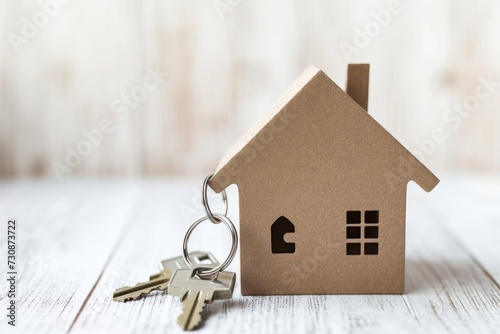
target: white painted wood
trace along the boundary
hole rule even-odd
[[[113,302],[111,298],[113,290],[118,287],[144,281],[151,274],[158,271],[159,262],[163,259],[180,255],[182,251],[182,239],[186,230],[198,215],[203,213],[201,206],[199,195],[198,183],[188,182],[174,185],[161,181],[146,184],[149,203],[143,207],[135,225],[130,229],[97,285],[88,304],[77,321],[72,333],[89,332],[106,333],[111,328],[117,332],[130,333],[143,331],[158,332],[181,332],[176,323],[177,316],[181,309],[180,303],[174,298],[160,293],[143,300],[125,303]],[[189,245],[192,250],[211,251],[221,262],[230,248],[230,237],[224,226],[220,225],[215,226],[207,222],[195,231]],[[236,200],[233,188],[230,199],[233,218]],[[238,271],[238,259],[231,264],[228,270]],[[184,212],[193,212],[184,216]],[[215,305],[215,309],[222,307]]]
[[[86,0],[68,2],[16,53],[8,38],[9,33],[21,34],[25,17],[32,21],[35,14],[43,10],[38,2],[4,1],[0,3],[0,93],[0,176],[53,175],[52,161],[65,162],[67,144],[74,149],[85,138],[81,131],[95,129],[103,117],[112,119],[116,127],[71,175],[122,174],[157,174],[213,170],[222,154],[240,134],[265,112],[298,75],[310,64],[321,68],[343,87],[347,62],[370,62],[372,66],[369,109],[375,118],[411,150],[417,149],[430,138],[435,128],[442,128],[447,138],[430,149],[425,159],[429,167],[500,170],[500,96],[498,89],[465,118],[451,121],[443,119],[453,106],[474,95],[479,77],[500,79],[500,47],[497,38],[500,34],[500,2],[491,0],[477,2],[400,0],[402,10],[365,45],[355,44],[354,39],[367,25],[376,23],[372,13],[388,9],[389,0],[320,1],[312,4],[299,0],[216,0],[225,3],[239,3],[220,19],[214,7],[214,1],[191,1],[179,0],[144,2]],[[110,108],[113,102],[142,83],[147,67],[157,66],[170,74],[163,84],[156,88],[123,119]],[[358,48],[357,52],[347,57],[341,52],[343,44]]]
[[[18,320],[17,333],[66,333],[85,302],[97,279],[105,267],[113,250],[121,236],[125,226],[130,225],[137,213],[142,207],[138,184],[134,183],[106,182],[105,187],[98,181],[83,181],[55,185],[52,181],[3,183],[0,187],[0,210],[2,217],[0,236],[0,268],[6,269],[6,218],[18,218],[18,298]],[[4,314],[7,304],[4,275],[2,271],[0,298],[0,307],[2,314],[0,325],[0,333],[13,333],[6,324]]]
[[[426,201],[426,211],[433,215],[435,219],[446,226],[456,240],[466,248],[474,259],[498,282],[500,282],[500,175],[486,174],[470,179],[465,179],[459,175],[445,176],[429,197],[436,200]],[[429,194],[418,194],[424,197]]]
[[[22,333],[68,333],[92,333],[181,333],[175,322],[182,307],[176,298],[158,293],[138,301],[125,303],[112,302],[111,293],[117,287],[146,279],[148,275],[156,271],[159,260],[180,254],[183,234],[193,219],[201,212],[198,190],[201,177],[194,179],[131,181],[87,181],[58,184],[47,182],[20,182],[4,183],[0,188],[0,212],[19,218],[22,229],[20,236],[22,267],[20,320]],[[495,271],[498,257],[488,252],[496,246],[489,243],[498,240],[470,227],[465,221],[468,212],[477,213],[478,220],[498,217],[500,206],[493,204],[497,197],[497,187],[487,187],[487,183],[478,183],[475,179],[460,177],[444,178],[436,193],[427,194],[414,185],[410,187],[408,197],[406,290],[405,295],[314,296],[281,296],[241,297],[238,283],[232,301],[216,302],[208,309],[206,321],[200,333],[496,333],[500,327],[500,288]],[[191,250],[211,250],[219,259],[223,259],[229,248],[229,235],[223,226],[215,226],[207,222],[196,230],[190,243]],[[453,205],[453,198],[460,197],[459,189],[470,189],[468,185],[480,185],[481,192],[467,191],[469,205]],[[237,194],[234,186],[230,191],[230,217],[237,217]],[[488,224],[491,234],[500,235],[500,224]],[[0,308],[4,309],[6,299],[2,289]],[[238,272],[239,260],[235,260],[230,269]],[[2,324],[1,333],[15,333]],[[450,223],[460,216],[465,217],[456,224]],[[486,206],[490,211],[476,210]]]

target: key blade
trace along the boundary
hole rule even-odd
[[[182,314],[178,318],[178,323],[180,327],[184,330],[188,331],[196,329],[201,323],[202,319],[202,315],[203,309],[206,304],[203,291],[193,291],[185,294],[182,303],[184,307]]]
[[[124,302],[138,299],[149,294],[154,290],[167,291],[169,284],[171,276],[171,272],[166,270],[152,276],[150,277],[155,277],[149,281],[136,284],[135,286],[116,289],[113,294],[113,300],[116,301]]]
[[[231,272],[219,272],[217,276],[201,278],[196,273],[206,268],[201,267],[197,267],[189,269],[177,269],[171,279],[168,290],[169,295],[179,296],[184,306],[183,312],[178,319],[179,325],[185,330],[192,330],[199,326],[202,320],[202,313],[205,305],[211,304],[214,300],[231,298],[234,287],[236,274]]]

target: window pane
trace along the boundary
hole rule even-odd
[[[369,239],[378,238],[378,226],[366,226],[365,228],[365,232],[364,237]]]
[[[347,255],[360,255],[361,253],[361,244],[359,243],[347,243],[346,247],[346,251]]]
[[[360,224],[361,222],[361,211],[347,211],[347,215],[346,218],[347,224]]]
[[[360,239],[361,237],[361,228],[359,227],[347,227],[346,235],[347,239]]]
[[[378,253],[378,243],[365,243],[364,246],[364,254],[367,255],[377,255]]]
[[[379,223],[379,211],[365,211],[365,224],[375,224]]]

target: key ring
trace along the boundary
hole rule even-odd
[[[230,231],[232,240],[232,244],[230,252],[226,260],[218,266],[212,269],[205,271],[199,271],[197,274],[200,276],[210,276],[216,274],[221,271],[225,270],[233,260],[238,246],[238,235],[234,225],[231,220],[227,217],[216,213],[214,216],[219,222],[223,222]],[[183,257],[186,263],[191,267],[193,266],[188,254],[188,242],[192,232],[197,226],[206,220],[210,220],[208,216],[200,218],[192,224],[186,233],[183,243]]]
[[[214,173],[206,177],[203,183],[202,192],[202,202],[205,209],[207,215],[211,222],[215,224],[219,224],[221,221],[212,212],[209,206],[207,193],[208,191],[208,184],[209,180],[213,177]],[[223,216],[227,216],[228,210],[228,206],[227,195],[225,190],[221,192],[224,205],[224,212]]]

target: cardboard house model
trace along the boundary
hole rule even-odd
[[[214,191],[220,192],[231,184],[238,185],[240,203],[241,289],[243,295],[404,293],[405,243],[405,216],[407,183],[413,180],[426,191],[431,191],[440,181],[386,130],[367,113],[369,64],[349,65],[346,93],[319,69],[309,67],[262,120],[247,132],[224,156],[209,184]]]

